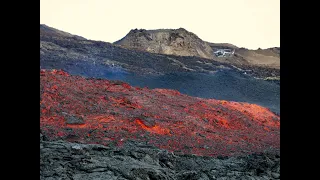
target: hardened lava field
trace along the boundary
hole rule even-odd
[[[40,70],[40,128],[42,133],[51,140],[57,140],[61,139],[73,142],[121,146],[128,140],[140,141],[164,149],[178,153],[208,156],[223,156],[238,155],[280,149],[280,117],[263,107],[253,104],[198,98],[181,94],[177,91],[165,89],[153,89],[133,87],[124,82],[87,78],[71,75],[61,70]]]

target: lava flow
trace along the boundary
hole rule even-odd
[[[263,107],[253,104],[198,98],[185,95],[173,90],[140,88],[132,87],[126,83],[118,81],[101,80],[70,75],[64,71],[56,70],[40,70],[40,126],[42,133],[51,140],[61,139],[73,142],[92,143],[121,146],[126,141],[133,140],[147,143],[177,153],[194,154],[207,156],[230,155],[237,155],[280,148],[280,117]]]

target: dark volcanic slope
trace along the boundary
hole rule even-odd
[[[280,146],[280,117],[274,114],[267,109],[254,104],[242,103],[196,98],[181,94],[177,91],[162,89],[135,88],[125,83],[105,80],[86,79],[82,77],[72,76],[62,71],[42,71],[40,73],[40,122],[42,133],[52,140],[62,139],[75,142],[107,144],[114,143],[120,146],[128,140],[136,140],[178,153],[204,155],[208,156],[248,154],[254,152],[263,152],[267,150],[278,150]]]
[[[270,108],[273,112],[280,113],[280,108],[279,104],[280,100],[280,86],[274,83],[252,78],[237,72],[230,70],[221,70],[213,74],[189,72],[172,73],[159,76],[148,76],[148,77],[129,74],[117,73],[110,73],[105,76],[111,79],[116,79],[123,80],[135,86],[154,88],[166,88],[175,89],[182,93],[192,96],[206,98],[244,102],[258,104]]]
[[[74,37],[74,35],[61,35],[61,33],[54,33],[40,26],[40,67],[46,69],[62,69],[72,74],[93,77],[123,80],[133,85],[142,87],[175,89],[192,96],[249,102],[262,105],[269,108],[275,112],[280,113],[279,88],[279,80],[275,80],[276,83],[264,81],[267,77],[275,78],[280,77],[280,70],[244,65],[233,66],[233,65],[196,57],[187,57],[155,54],[140,51],[124,49],[105,42],[92,41]],[[252,76],[263,79],[254,79]]]
[[[43,36],[55,36],[63,38],[71,38],[77,40],[86,40],[86,39],[80,36],[74,35],[71,34],[48,26],[43,24],[40,24],[40,37]]]

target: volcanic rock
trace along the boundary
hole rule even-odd
[[[122,148],[92,144],[86,144],[72,143],[64,141],[45,141],[40,139],[40,180],[59,179],[75,179],[79,180],[96,179],[102,180],[107,179],[129,180],[142,179],[166,180],[203,179],[270,179],[279,178],[280,168],[273,167],[280,167],[280,158],[279,154],[267,153],[234,157],[227,157],[223,159],[219,159],[212,157],[206,157],[186,155],[179,155],[151,146],[147,146],[143,143],[132,141],[126,142]],[[268,159],[269,164],[263,164],[262,159]]]

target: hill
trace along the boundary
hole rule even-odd
[[[251,50],[244,48],[240,48],[234,45],[227,43],[213,43],[204,41],[195,34],[183,28],[177,29],[159,29],[155,30],[135,29],[131,30],[127,35],[120,40],[113,43],[125,48],[139,50],[154,53],[181,56],[194,56],[237,65],[249,65],[266,67],[280,69],[280,48],[274,48]],[[223,49],[229,49],[236,52],[233,56],[221,57],[217,57],[214,52]]]
[[[167,29],[155,30],[135,29],[130,31],[125,37],[118,41],[113,43],[122,47],[141,50],[153,53],[166,54],[172,55],[187,56],[195,56],[205,58],[213,58],[213,52],[209,44],[203,41],[195,34],[188,31],[183,28],[177,29]]]

